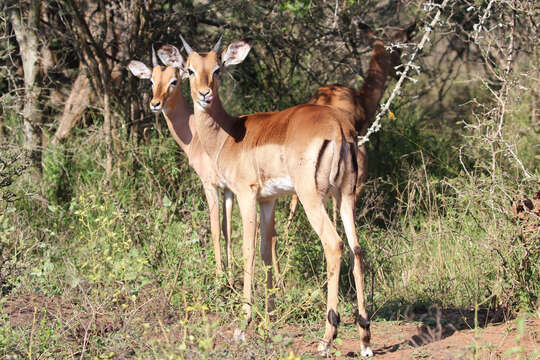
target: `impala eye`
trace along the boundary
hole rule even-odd
[[[190,76],[194,75],[194,71],[190,68],[188,68],[188,72],[189,76]]]
[[[170,86],[176,87],[175,86],[177,85],[177,81],[178,80],[174,79],[170,82]]]
[[[215,69],[213,73],[214,77],[216,75],[219,75],[221,68],[220,69],[219,67]]]

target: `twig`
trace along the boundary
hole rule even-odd
[[[173,282],[168,296],[167,297],[167,302],[170,306],[170,302],[178,279],[179,273],[181,266],[182,262],[182,258],[180,258],[178,264]]]
[[[491,0],[488,4],[483,14],[478,23],[473,26],[474,32],[475,30],[474,37],[474,42],[477,43],[479,34],[482,29],[485,22],[490,13],[490,10],[492,5],[495,0]]]

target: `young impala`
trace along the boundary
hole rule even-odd
[[[353,125],[360,136],[365,135],[368,128],[377,111],[389,77],[398,77],[396,71],[401,65],[401,49],[387,50],[386,43],[377,37],[369,26],[360,23],[359,27],[368,38],[371,46],[373,48],[366,77],[361,88],[357,90],[338,84],[324,86],[318,89],[308,103],[333,106],[348,112],[352,114]],[[367,176],[368,162],[367,151],[365,145],[361,145],[358,149],[357,157],[358,161],[358,175],[356,193],[357,197],[361,192]],[[413,24],[404,30],[399,31],[391,37],[390,42],[408,42],[417,25]],[[288,229],[297,206],[297,199],[293,196],[290,205],[290,212],[286,227]],[[336,222],[336,208],[334,204],[333,218]]]
[[[219,178],[210,159],[204,150],[194,128],[193,113],[183,96],[180,84],[182,77],[180,67],[168,66],[160,66],[153,47],[152,50],[152,69],[140,61],[132,60],[128,65],[129,70],[138,78],[151,80],[153,96],[149,106],[153,112],[162,112],[168,127],[174,139],[187,155],[190,164],[202,181],[205,195],[210,213],[211,235],[213,242],[217,268],[215,272],[218,276],[223,273],[220,244],[219,240],[220,236],[218,190],[220,186]],[[222,229],[225,237],[229,272],[231,271],[232,257],[230,240],[231,228],[231,217],[233,202],[233,193],[225,187],[224,192],[224,205]],[[160,51],[159,56],[163,57]]]
[[[325,334],[319,345],[319,350],[325,354],[336,333],[340,318],[337,310],[339,277],[342,250],[344,245],[325,209],[325,200],[331,194],[337,199],[348,242],[354,254],[354,275],[357,294],[362,355],[371,355],[369,322],[364,302],[363,260],[361,248],[357,241],[353,218],[357,172],[356,145],[356,132],[347,112],[327,106],[307,104],[297,106],[278,112],[253,114],[239,117],[230,116],[223,108],[218,92],[220,72],[228,66],[241,63],[251,49],[251,41],[239,41],[232,44],[219,56],[221,38],[211,52],[195,53],[182,37],[188,56],[186,61],[176,53],[174,60],[182,64],[189,77],[191,94],[194,104],[195,119],[194,126],[200,137],[200,141],[215,167],[220,179],[237,197],[242,219],[243,233],[244,281],[244,310],[249,321],[251,317],[252,291],[256,230],[257,202],[261,212],[261,255],[265,264],[270,266],[273,229],[273,216],[276,198],[282,195],[296,193],[304,208],[309,221],[322,242],[327,265],[327,289],[328,293]],[[272,278],[270,270],[267,276],[267,286],[272,287]]]
[[[377,111],[389,77],[399,78],[396,71],[401,65],[401,51],[399,47],[395,49],[387,50],[386,43],[377,37],[368,25],[360,23],[359,27],[368,37],[372,50],[368,71],[361,88],[357,91],[348,87],[336,84],[319,88],[308,103],[333,106],[349,112],[353,115],[354,126],[360,136],[365,135],[368,128]],[[361,145],[358,152],[359,172],[357,187],[357,195],[361,192],[367,173],[367,154],[365,145]],[[390,40],[391,43],[397,42],[404,43],[408,42],[417,24],[413,24],[405,30],[398,31]]]

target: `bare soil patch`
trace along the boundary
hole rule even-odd
[[[517,354],[511,354],[510,350],[519,351],[523,359],[527,356],[540,356],[540,319],[529,319],[524,322],[524,331],[520,333],[516,320],[498,324],[491,324],[483,328],[458,330],[452,325],[429,327],[423,324],[419,324],[403,322],[372,322],[372,346],[376,359],[417,359],[421,358],[438,359],[467,359],[474,354],[480,359],[517,358]],[[340,346],[333,345],[340,354],[335,358],[358,358],[360,351],[360,343],[357,336],[353,333],[354,325],[352,321],[344,325],[351,329],[341,336],[342,342]],[[317,346],[315,339],[309,342],[302,336],[296,336],[293,347],[296,354],[316,354]]]
[[[473,355],[480,359],[517,358],[533,359],[540,354],[540,318],[517,319],[497,324],[488,323],[482,316],[477,317],[482,328],[470,329],[471,317],[455,310],[448,310],[438,314],[435,320],[426,317],[421,321],[382,321],[372,322],[372,347],[377,359],[468,359]],[[140,338],[129,341],[115,351],[117,358],[127,359],[135,356],[142,342],[182,339],[181,315],[170,310],[163,292],[153,289],[140,295],[135,303],[128,309],[116,306],[88,311],[88,307],[83,304],[66,301],[62,296],[51,297],[38,292],[9,296],[2,306],[12,327],[27,327],[38,326],[42,320],[58,324],[65,340],[79,346],[91,336],[103,336],[114,332],[127,333],[129,328],[140,327],[144,323],[151,324],[147,331],[142,332]],[[292,350],[298,355],[317,356],[317,333],[324,325],[313,324],[307,327],[291,324],[277,331],[283,339],[291,339],[281,344],[272,344],[273,348],[281,348],[282,354]],[[213,348],[226,354],[225,358],[253,357],[251,350],[257,343],[249,339],[257,336],[251,325],[247,333],[247,344],[239,344],[233,339],[234,325],[222,324],[216,329]],[[353,318],[348,318],[341,324],[338,344],[334,344],[333,358],[359,358],[360,344]],[[205,321],[221,323],[218,314],[208,313]]]
[[[120,327],[120,323],[114,314],[98,312],[89,312],[77,304],[67,302],[59,296],[55,297],[51,297],[39,292],[35,292],[8,297],[3,307],[3,312],[8,314],[11,326],[16,327],[21,327],[38,326],[45,316],[49,321],[58,323],[67,330],[68,336],[74,339],[79,338],[93,334],[102,335],[109,332],[117,331]]]

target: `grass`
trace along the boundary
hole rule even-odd
[[[295,334],[314,341],[322,335],[322,319],[326,304],[325,267],[321,246],[302,211],[298,211],[287,238],[281,233],[289,212],[286,198],[278,202],[276,218],[280,241],[277,249],[284,281],[277,294],[276,321],[270,322],[264,310],[269,293],[264,289],[264,268],[259,258],[256,264],[254,322],[249,326],[247,343],[237,343],[233,338],[234,329],[242,324],[240,217],[235,207],[232,240],[236,258],[231,288],[225,279],[216,279],[206,206],[199,181],[189,167],[185,156],[168,136],[151,135],[148,143],[137,146],[126,141],[120,143],[112,178],[107,182],[103,169],[104,147],[97,128],[87,128],[67,145],[48,148],[44,155],[43,181],[35,184],[28,175],[20,177],[12,189],[22,197],[0,214],[0,238],[2,303],[0,313],[0,357],[41,358],[273,358],[296,359]],[[517,191],[533,191],[540,168],[534,168],[536,178],[518,182],[503,168],[495,177],[478,170],[468,177],[457,160],[459,145],[454,142],[455,136],[440,137],[405,107],[396,112],[397,118],[369,145],[371,175],[362,196],[358,199],[357,230],[367,258],[366,295],[373,321],[409,321],[428,311],[432,305],[462,311],[477,308],[486,314],[480,326],[501,314],[507,316],[534,309],[539,290],[537,239],[526,238],[509,216],[508,198]],[[354,317],[354,288],[348,256],[344,256],[340,284],[340,311],[342,319]],[[340,338],[355,338],[355,330],[344,325]],[[423,359],[431,355],[420,348],[413,356]],[[480,164],[480,159],[466,159],[467,164]],[[338,345],[332,355],[341,356]]]

